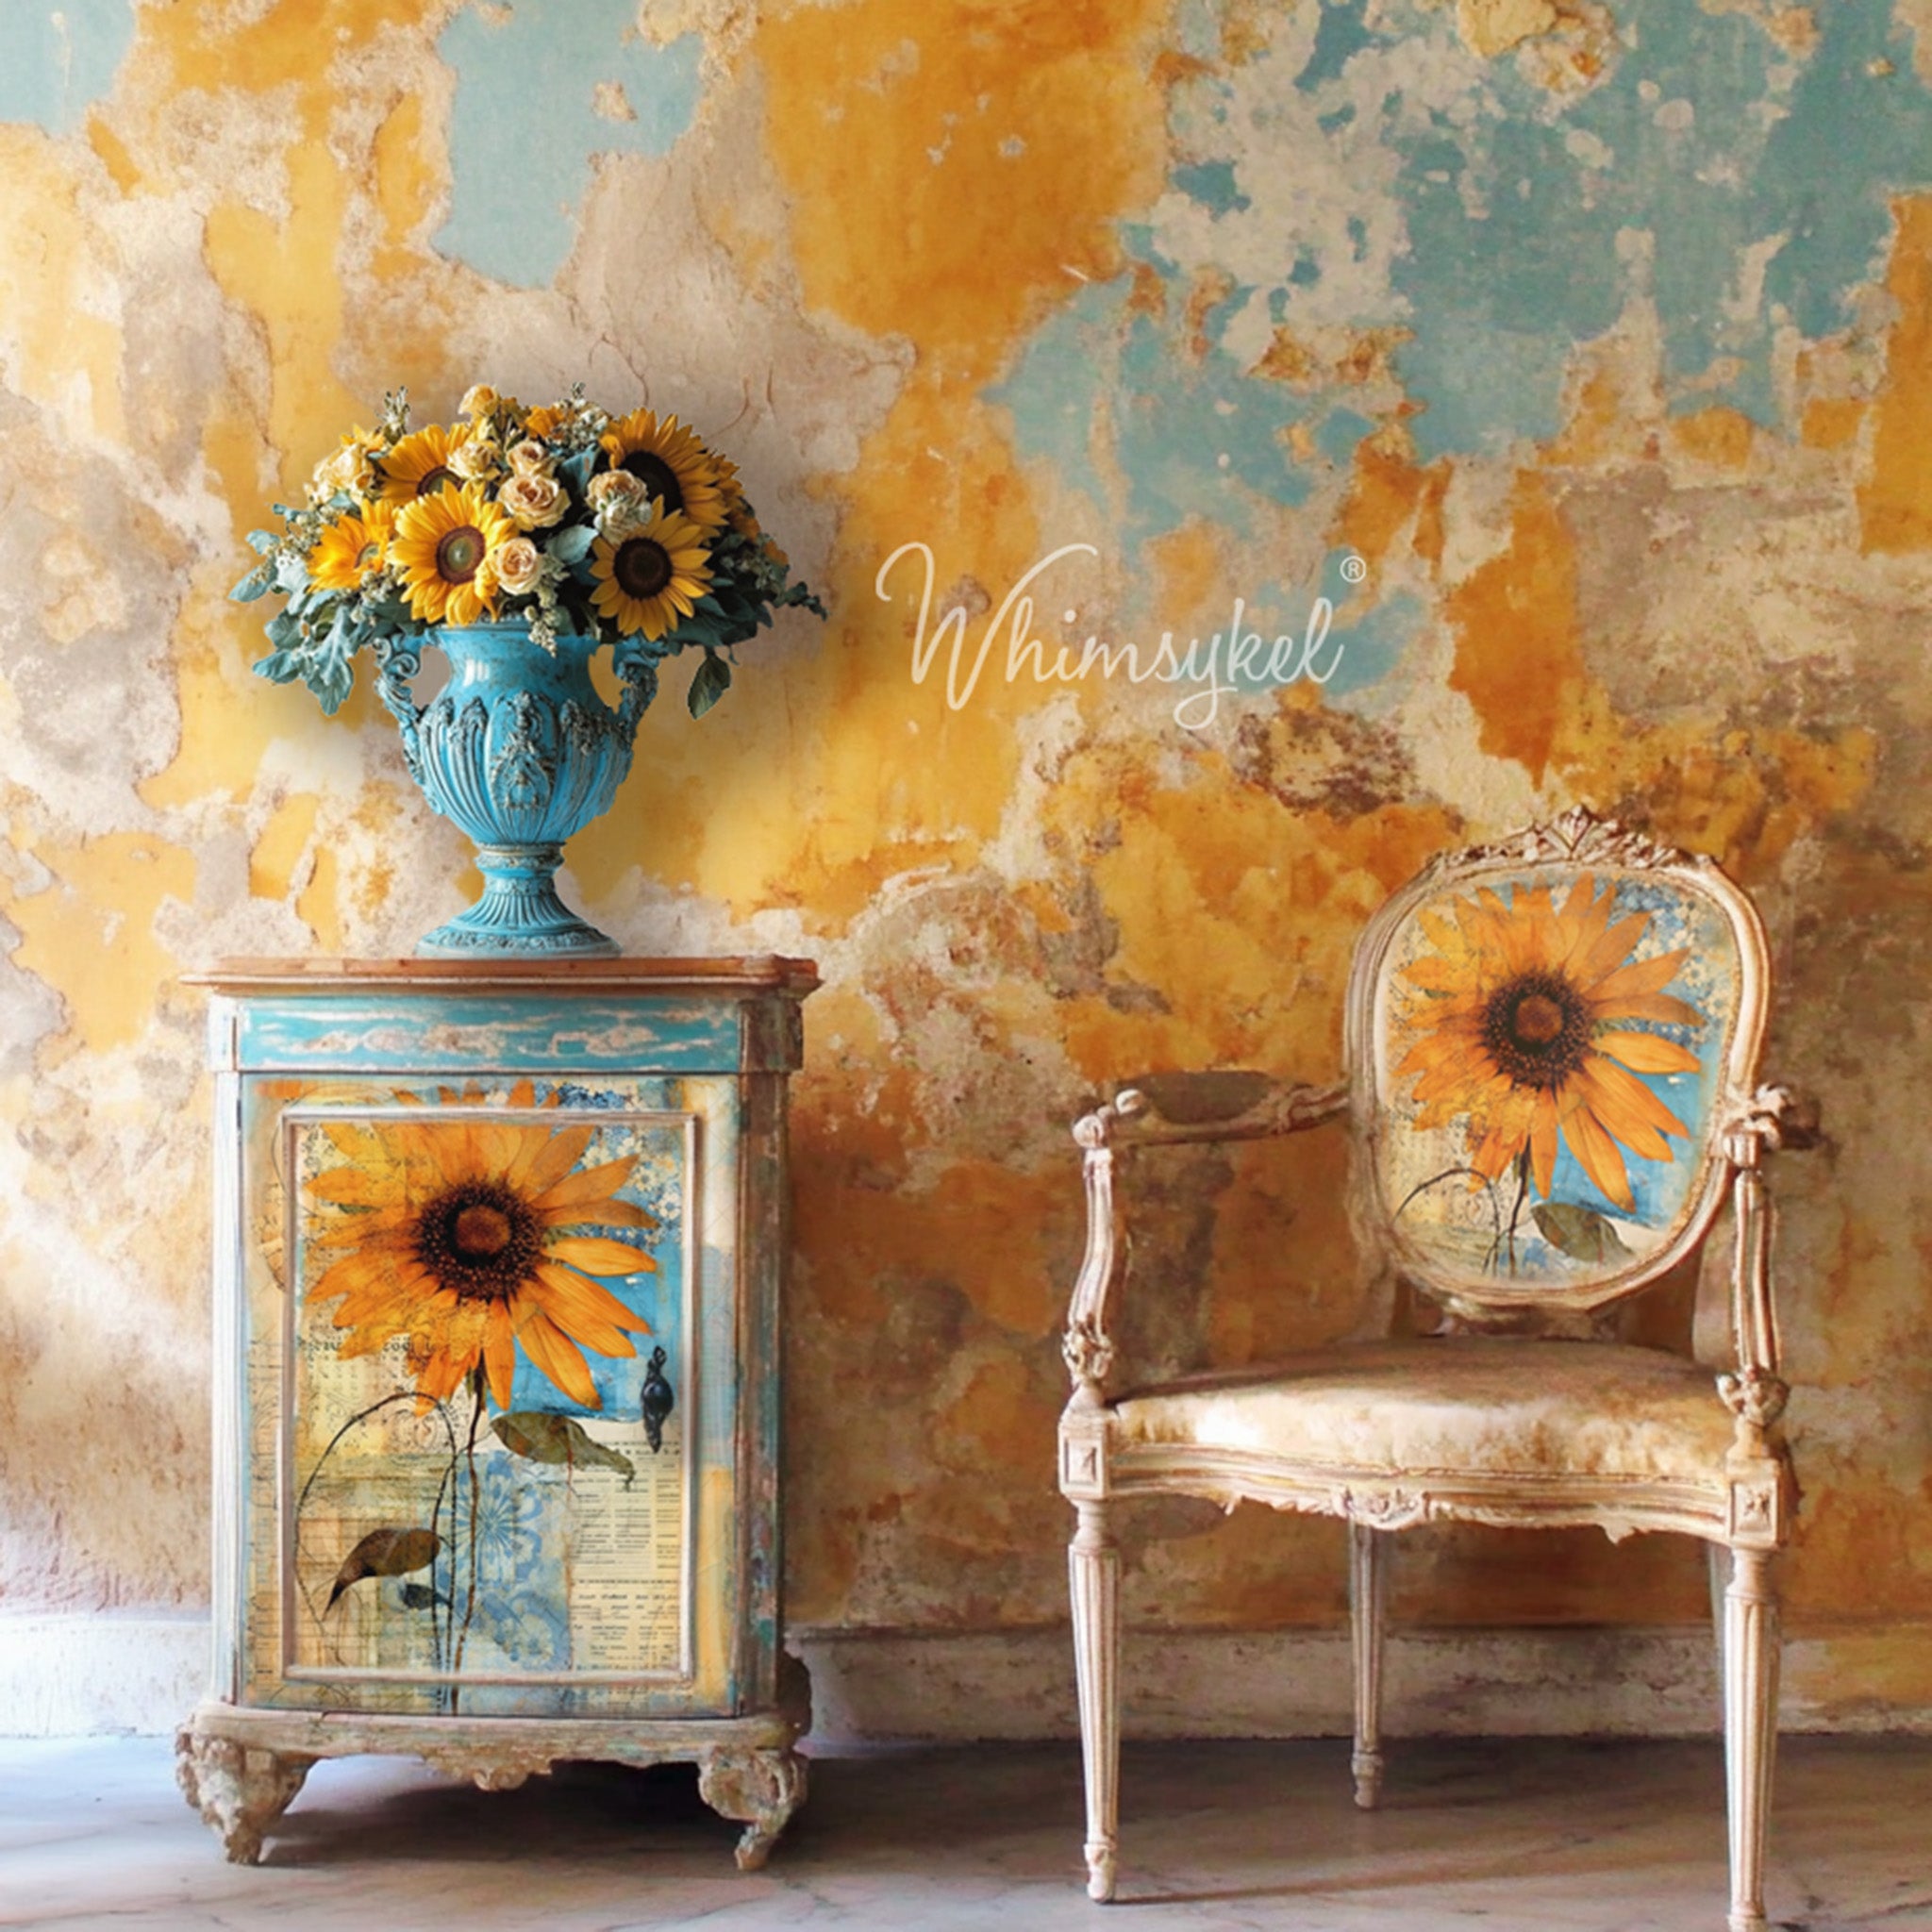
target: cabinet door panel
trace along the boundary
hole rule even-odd
[[[727,1075],[525,1074],[514,1068],[449,1087],[411,1074],[245,1079],[242,1128],[248,1146],[247,1335],[247,1697],[257,1703],[447,1714],[705,1712],[733,1707],[729,1632],[741,1609],[731,1547],[735,1487],[738,1081]]]

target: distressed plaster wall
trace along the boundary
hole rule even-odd
[[[1932,1706],[1932,1159],[1918,1124],[1932,1058],[1921,989],[1932,956],[1924,620],[1932,566],[1932,8],[1922,0],[175,0],[18,1],[0,23],[0,1608],[193,1610],[205,1598],[208,1177],[197,1001],[176,976],[225,953],[394,953],[466,897],[464,841],[425,809],[366,691],[336,721],[251,676],[256,612],[225,603],[245,532],[397,384],[440,421],[475,379],[540,401],[576,377],[617,408],[645,398],[723,441],[832,620],[788,617],[701,724],[660,704],[617,809],[571,848],[582,903],[637,951],[784,949],[824,963],[796,1102],[788,1516],[791,1615],[822,1630],[1017,1631],[1062,1615],[1064,1511],[1051,1490],[1059,1307],[1079,1239],[1065,1123],[1102,1079],[1167,1063],[1332,1070],[1349,946],[1366,913],[1432,849],[1587,799],[1720,857],[1761,897],[1782,981],[1774,1061],[1824,1096],[1831,1146],[1783,1170],[1786,1320],[1807,1504],[1786,1580],[1820,1708]],[[1337,1147],[1307,1145],[1171,1169],[1165,1284],[1133,1316],[1145,1354],[1243,1359],[1339,1334],[1352,1319]],[[1693,1619],[1705,1585],[1688,1546],[1468,1534],[1418,1540],[1399,1574],[1398,1615],[1440,1625]],[[1136,1518],[1126,1591],[1138,1623],[1211,1632],[1331,1622],[1342,1600],[1334,1525],[1174,1507]],[[1338,611],[1313,676],[1262,688],[1038,679],[1063,641],[1205,641],[1240,622],[1299,637],[1318,592]],[[972,653],[1012,587],[1031,578],[1040,657],[1008,677],[1005,633],[969,691]],[[930,549],[932,610],[964,609],[966,654],[913,681],[923,558]]]

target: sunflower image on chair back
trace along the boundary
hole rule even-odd
[[[519,1080],[486,1087],[305,1091],[285,1113],[284,1186],[292,1241],[286,1637],[290,1680],[357,1682],[362,1703],[476,1714],[510,1709],[541,1681],[676,1671],[689,1635],[668,1615],[688,1537],[683,1441],[676,1429],[646,1428],[645,1381],[682,1374],[687,1083],[651,1079],[633,1091],[589,1094]],[[609,1583],[620,1569],[647,1585],[622,1607]]]
[[[1420,898],[1396,924],[1382,967],[1376,1007],[1378,1078],[1391,1121],[1377,1148],[1377,1190],[1397,1244],[1431,1268],[1490,1286],[1569,1285],[1621,1275],[1664,1247],[1699,1195],[1711,1105],[1735,1015],[1737,954],[1719,909],[1672,877],[1606,869],[1464,879]]]

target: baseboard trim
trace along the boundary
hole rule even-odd
[[[210,1624],[204,1615],[0,1614],[0,1736],[50,1737],[122,1732],[151,1734],[171,1731],[208,1690],[211,1653]]]
[[[1706,1736],[1719,1729],[1719,1674],[1707,1627],[1391,1631],[1386,1661],[1385,1728],[1392,1735]],[[1064,1625],[992,1633],[918,1633],[795,1628],[791,1640],[812,1672],[815,1740],[831,1746],[893,1740],[1052,1740],[1077,1735],[1070,1634]],[[0,1736],[169,1732],[206,1692],[211,1642],[207,1620],[189,1616],[0,1614]],[[1346,1736],[1351,1725],[1348,1641],[1339,1630],[1129,1633],[1123,1659],[1126,1734],[1141,1738]],[[1932,1735],[1932,1621],[1802,1633],[1786,1641],[1780,1723],[1786,1731]]]
[[[1720,1672],[1708,1626],[1391,1631],[1385,1657],[1385,1729],[1392,1736],[1523,1735],[1701,1736],[1720,1730]],[[832,1743],[894,1739],[944,1740],[1066,1739],[1078,1735],[1070,1633],[1064,1626],[994,1634],[950,1635],[796,1630],[792,1640],[813,1675],[814,1738]],[[1352,1726],[1350,1653],[1345,1631],[1286,1630],[1259,1633],[1129,1632],[1123,1646],[1124,1730],[1129,1738],[1348,1736]],[[1787,1731],[1932,1734],[1932,1622],[1795,1636],[1786,1641],[1779,1724]]]

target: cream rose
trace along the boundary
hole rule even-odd
[[[494,574],[499,587],[507,595],[521,596],[532,594],[542,575],[542,556],[536,543],[526,536],[518,535],[498,547],[494,560]]]
[[[450,453],[449,467],[465,481],[486,481],[495,475],[502,467],[500,447],[489,438],[471,438],[456,445]]]
[[[375,474],[367,450],[360,443],[346,443],[319,464],[313,474],[311,489],[319,498],[325,498],[341,491],[358,496],[367,494],[375,486]]]
[[[459,407],[461,414],[474,420],[489,414],[495,409],[501,400],[496,391],[487,385],[475,385],[466,391]]]
[[[508,453],[508,467],[517,475],[549,475],[553,468],[553,460],[545,443],[537,438],[526,438],[511,445]]]
[[[551,476],[519,473],[506,479],[498,492],[498,506],[524,530],[546,528],[558,523],[567,510],[569,499],[565,489]]]
[[[610,511],[620,505],[628,507],[641,505],[645,495],[645,486],[642,480],[628,471],[611,470],[593,476],[588,486],[588,498],[592,509],[601,514]]]

